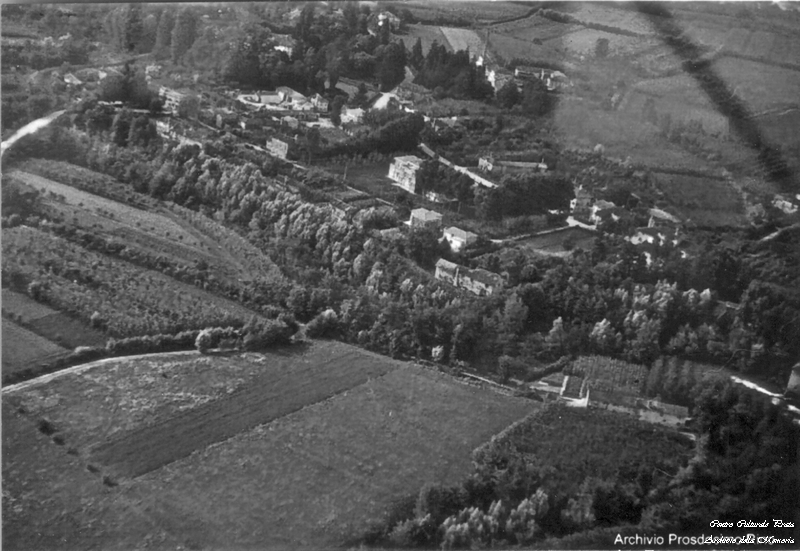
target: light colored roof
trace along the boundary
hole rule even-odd
[[[456,227],[449,227],[444,230],[444,233],[460,238],[465,241],[471,238],[477,238],[477,235],[471,232],[466,231]]]
[[[406,163],[421,164],[424,160],[414,155],[407,155],[403,156],[395,157],[394,161],[398,161],[402,163]]]
[[[448,271],[454,271],[460,266],[443,258],[441,258],[436,262],[436,267]]]
[[[654,217],[660,219],[667,220],[674,223],[680,223],[680,220],[671,214],[663,210],[656,208],[649,209],[649,214]]]
[[[411,213],[412,217],[424,220],[440,220],[443,216],[439,213],[422,208],[414,209]]]

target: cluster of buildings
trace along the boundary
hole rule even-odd
[[[237,100],[242,106],[253,111],[282,111],[291,112],[295,111],[302,112],[308,111],[327,112],[329,107],[329,101],[319,94],[308,97],[286,86],[282,86],[273,91],[260,92],[238,95]]]
[[[503,88],[507,83],[512,82],[516,83],[517,87],[521,90],[526,82],[536,79],[540,80],[544,84],[548,91],[553,91],[560,90],[569,86],[570,82],[566,75],[562,72],[555,70],[537,67],[531,67],[525,66],[516,68],[513,72],[499,67],[492,67],[486,66],[486,76],[487,80],[493,87],[496,92]]]
[[[624,385],[618,385],[589,374],[569,374],[558,371],[530,384],[531,389],[540,393],[547,399],[554,399],[572,407],[578,407],[608,410],[632,415],[644,421],[678,428],[684,426],[689,418],[689,408],[655,399],[642,398],[636,389],[629,388]]]

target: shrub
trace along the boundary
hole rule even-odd
[[[306,329],[306,333],[309,337],[316,338],[329,338],[335,336],[339,330],[339,320],[335,311],[331,309],[327,309],[319,314],[309,322]]]

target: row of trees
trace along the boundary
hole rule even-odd
[[[141,5],[131,4],[124,7],[117,8],[107,14],[104,24],[110,43],[119,50],[128,53],[155,53],[157,57],[164,58],[169,57],[174,63],[178,63],[192,46],[199,34],[199,17],[193,8],[184,8],[177,12],[173,7],[157,8],[146,13]]]
[[[418,41],[411,50],[411,61],[418,71],[415,82],[431,90],[437,95],[465,99],[487,100],[494,97],[494,90],[486,79],[483,69],[475,66],[470,59],[470,54],[468,49],[450,53],[443,45],[434,40],[424,60],[421,55],[421,42]]]

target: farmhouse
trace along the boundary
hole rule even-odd
[[[286,159],[288,154],[289,148],[289,144],[285,141],[276,138],[272,138],[266,143],[266,148],[270,154],[271,154],[282,159]]]
[[[175,115],[177,114],[180,102],[186,97],[186,94],[161,86],[159,90],[159,95],[164,102],[163,109]]]
[[[564,87],[568,84],[568,80],[565,74],[559,71],[549,69],[533,67],[517,67],[514,72],[514,76],[522,80],[538,79],[544,83],[548,90],[553,91]]]
[[[307,98],[302,94],[286,86],[281,86],[276,88],[276,92],[281,98],[282,102],[287,103],[297,103],[306,102]]]
[[[351,123],[360,123],[363,119],[364,113],[364,109],[358,108],[350,108],[344,107],[341,111],[340,115],[342,124]]]
[[[444,237],[448,242],[452,250],[456,252],[467,246],[471,245],[477,241],[477,235],[471,232],[460,229],[456,227],[449,227],[444,230]]]
[[[486,70],[486,76],[487,80],[492,86],[496,93],[505,86],[508,82],[515,81],[514,75],[499,68],[490,68]]]
[[[395,158],[389,169],[388,177],[398,183],[404,189],[412,193],[416,193],[416,173],[422,165],[423,160],[416,156],[412,155],[408,155]]]
[[[436,265],[435,278],[439,280],[469,291],[479,296],[486,296],[491,295],[503,286],[503,278],[497,274],[481,269],[470,269],[448,261],[444,259],[440,259]]]
[[[319,111],[323,112],[327,112],[329,108],[329,101],[324,97],[317,93],[310,98],[310,100],[313,106]]]
[[[433,227],[437,228],[441,226],[442,218],[442,214],[422,208],[412,210],[409,223],[412,228],[417,227]]]

